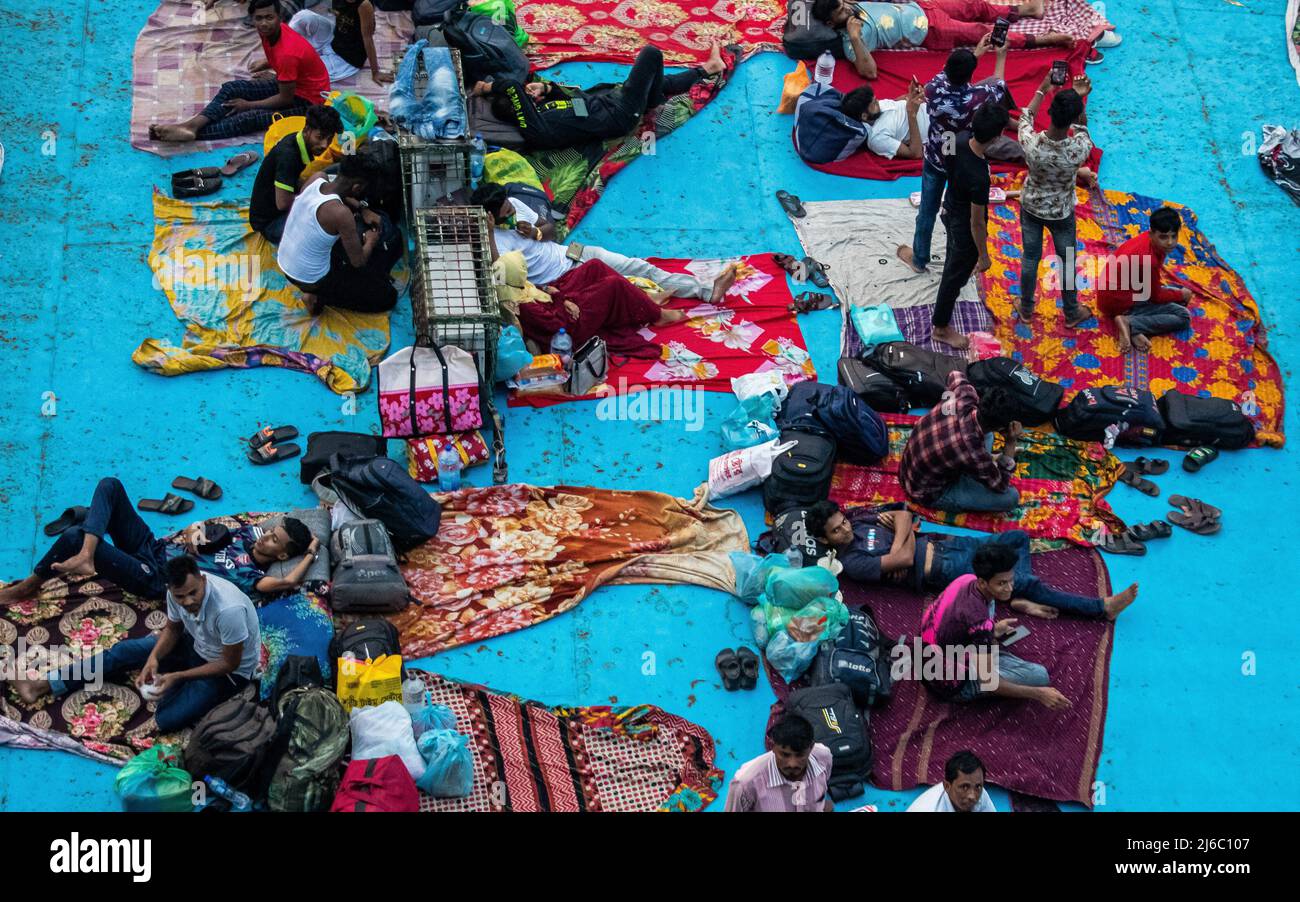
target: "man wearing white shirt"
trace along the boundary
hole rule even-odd
[[[953,755],[945,765],[944,781],[931,787],[915,799],[908,808],[907,812],[995,812],[996,808],[984,786],[985,770],[982,761],[970,751],[962,751]]]

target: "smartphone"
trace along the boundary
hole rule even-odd
[[[1020,625],[1015,628],[1012,632],[1003,637],[1000,641],[1001,646],[1005,648],[1013,645],[1030,634],[1026,626]]]
[[[1010,25],[1009,19],[999,17],[996,21],[993,28],[991,38],[991,42],[994,47],[1003,47],[1006,43]]]
[[[1058,86],[1066,85],[1068,77],[1068,63],[1064,60],[1058,60],[1052,63],[1050,78],[1051,84]]]

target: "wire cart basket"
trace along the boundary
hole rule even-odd
[[[461,189],[468,190],[471,184],[471,166],[472,140],[467,134],[457,138],[429,140],[420,137],[404,128],[398,128],[397,138],[402,170],[404,196],[408,223],[414,223],[416,211],[436,205],[439,200]],[[452,49],[451,54],[462,108],[468,109],[459,51]],[[422,57],[417,59],[414,89],[417,97],[424,96],[429,73],[424,69]]]

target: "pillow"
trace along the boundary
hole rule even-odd
[[[329,582],[331,573],[329,542],[331,533],[329,512],[320,506],[315,508],[290,511],[287,515],[302,521],[311,531],[320,543],[318,559],[308,568],[305,580]],[[284,579],[302,559],[303,555],[284,561],[275,562],[268,569],[266,575]],[[279,525],[284,521],[284,515],[276,515],[259,524],[267,530]]]
[[[470,126],[468,130],[469,134],[481,134],[486,144],[513,149],[522,149],[525,145],[522,133],[514,123],[497,118],[493,112],[488,98],[481,96],[468,96],[468,114]]]

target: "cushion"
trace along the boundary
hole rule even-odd
[[[287,515],[304,522],[320,543],[318,559],[309,567],[305,580],[329,582],[331,571],[329,549],[331,530],[330,513],[322,507],[290,511]],[[289,560],[274,563],[267,569],[267,575],[279,578],[285,578],[301,560],[303,555]],[[272,528],[282,523],[285,515],[276,515],[259,524],[265,528]]]
[[[488,98],[481,96],[469,96],[468,101],[468,113],[470,125],[469,134],[481,134],[486,144],[521,150],[525,145],[522,133],[514,123],[497,118],[493,112]]]

